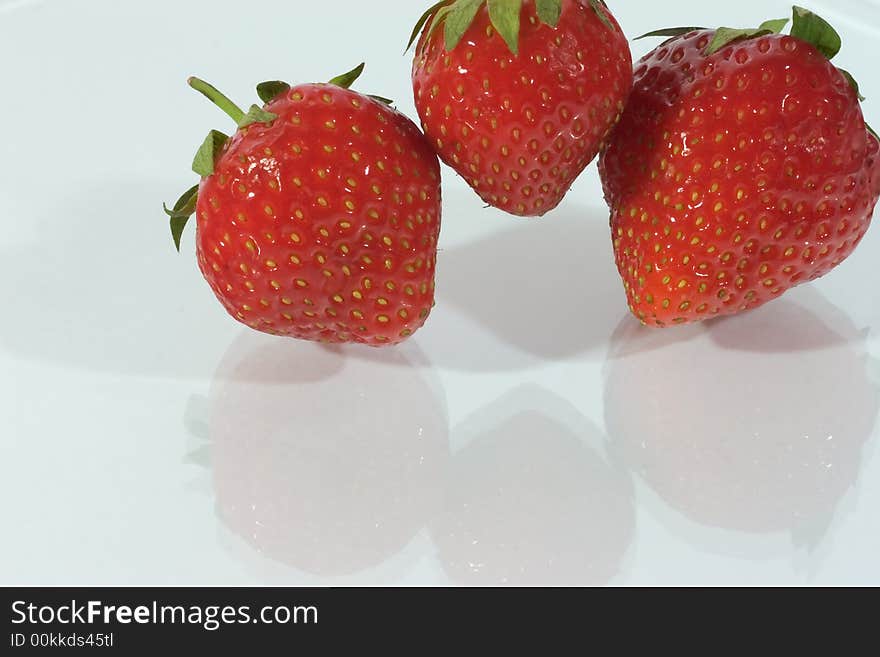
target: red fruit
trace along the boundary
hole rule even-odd
[[[880,191],[880,161],[877,141],[866,128],[854,80],[828,61],[840,47],[840,39],[827,22],[797,7],[791,37],[778,34],[787,21],[770,21],[756,30],[686,30],[645,56],[638,65],[629,104],[598,164],[611,216],[615,255],[633,313],[648,326],[664,326],[731,314],[758,307],[796,285],[823,276],[851,254],[866,232]]]
[[[414,35],[425,25],[417,48],[412,75],[416,106],[425,132],[443,160],[466,180],[487,204],[519,216],[541,216],[558,205],[574,181],[595,156],[622,111],[631,85],[631,56],[625,36],[606,7],[598,0],[526,0],[451,0],[430,9],[417,26]]]
[[[221,303],[234,318],[261,332],[325,342],[355,342],[378,346],[399,343],[423,325],[434,303],[434,274],[441,213],[439,162],[415,124],[380,100],[347,90],[363,66],[329,84],[306,84],[291,88],[284,83],[265,83],[258,88],[266,104],[262,109],[254,106],[246,116],[215,89],[196,79],[190,83],[215,101],[242,126],[231,139],[212,132],[193,164],[202,177],[195,209],[195,187],[170,212],[176,241],[194,208],[198,214],[197,251],[200,269]]]

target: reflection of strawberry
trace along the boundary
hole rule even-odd
[[[880,189],[880,160],[877,141],[866,128],[854,80],[829,62],[840,47],[840,38],[825,21],[796,7],[791,37],[778,34],[787,21],[769,21],[756,30],[697,30],[686,28],[659,33],[677,35],[640,60],[629,104],[600,161],[600,171],[611,211],[615,255],[633,313],[650,326],[665,326],[750,310],[783,294],[787,289],[826,274],[851,254],[867,231]]]
[[[651,331],[627,320],[615,336],[605,380],[605,423],[615,453],[672,507],[697,523],[734,530],[764,533],[790,531],[798,537],[815,540],[830,520],[837,504],[858,476],[863,447],[871,434],[880,406],[880,392],[867,371],[864,338],[850,320],[812,290],[802,289],[788,298],[740,318],[682,328],[682,335]]]
[[[602,0],[448,0],[432,7],[422,18],[413,34],[413,41],[424,24],[413,67],[415,101],[424,129],[444,161],[464,177],[486,203],[518,216],[541,216],[558,205],[575,179],[593,159],[623,108],[631,84],[632,60],[625,36]]]
[[[262,341],[249,331],[236,341],[222,362],[211,391],[209,425],[217,512],[227,527],[268,558],[316,575],[330,576],[356,573],[392,558],[425,526],[439,504],[443,471],[448,458],[448,432],[443,403],[404,350],[386,350],[366,361],[312,345]]]
[[[193,168],[203,178],[200,186],[189,191],[170,212],[176,243],[187,219],[195,211],[198,218],[197,250],[200,269],[229,314],[251,327],[269,333],[327,342],[357,342],[377,346],[400,342],[423,325],[433,305],[436,249],[440,225],[439,162],[415,124],[380,100],[347,90],[363,66],[327,84],[308,84],[291,88],[284,83],[265,83],[257,89],[266,104],[245,114],[214,88],[196,79],[189,81],[237,121],[240,129],[231,139],[212,131],[196,158]]]
[[[453,457],[448,480],[445,508],[432,525],[432,532],[443,567],[456,583],[468,585],[603,585],[617,574],[633,536],[635,522],[631,480],[625,472],[612,466],[590,446],[605,443],[604,437],[571,405],[535,385],[515,390],[466,421],[462,428],[456,430],[457,440],[469,439],[469,443]]]

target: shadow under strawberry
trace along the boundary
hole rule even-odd
[[[0,273],[7,281],[27,281],[28,293],[13,292],[16,320],[0,325],[0,347],[21,358],[87,370],[137,376],[179,379],[209,377],[217,356],[239,328],[215,303],[194,262],[181,259],[168,244],[167,234],[157,230],[153,202],[173,186],[145,180],[137,184],[115,181],[95,182],[94,187],[85,186],[81,197],[70,199],[34,223],[33,230],[41,239],[30,244],[0,250]],[[188,241],[183,248],[193,249]]]
[[[605,372],[605,417],[615,459],[635,473],[673,509],[699,525],[753,534],[790,533],[794,542],[815,546],[822,540],[842,498],[858,479],[863,450],[874,429],[880,404],[878,384],[870,378],[865,337],[844,314],[809,287],[767,306],[739,317],[663,332],[644,328],[627,318],[615,333]]]
[[[445,506],[430,528],[444,569],[454,582],[465,585],[598,585],[607,583],[619,573],[635,531],[635,513],[631,481],[625,472],[609,464],[598,450],[605,441],[597,429],[570,404],[541,387],[531,385],[516,389],[472,416],[454,431],[455,441],[466,441],[466,446],[453,456],[446,485]]]
[[[439,503],[441,482],[449,451],[446,410],[442,395],[413,364],[422,357],[412,346],[383,351],[383,362],[347,358],[343,350],[263,336],[248,331],[233,343],[218,369],[207,406],[207,430],[218,516],[225,526],[256,551],[271,560],[320,577],[351,575],[379,566],[401,552],[425,526]]]
[[[565,360],[588,352],[605,343],[620,317],[627,312],[624,295],[612,259],[607,210],[565,205],[541,221],[522,221],[468,244],[438,251],[437,307],[420,339],[432,361],[439,365],[467,371],[502,371],[540,364],[544,360]],[[474,205],[453,195],[445,201],[447,221],[486,221],[479,208],[464,218],[456,210]]]

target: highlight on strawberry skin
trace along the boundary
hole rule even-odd
[[[625,111],[600,159],[599,170],[610,211],[614,253],[632,312],[648,326],[663,327],[748,311],[779,297],[788,289],[827,274],[852,254],[868,230],[880,191],[880,147],[876,134],[866,124],[859,101],[864,99],[854,76],[831,62],[842,46],[840,36],[824,19],[801,7],[794,7],[791,18],[769,20],[752,29],[676,27],[647,34],[667,38],[637,63],[632,93]]]
[[[232,137],[212,129],[196,155],[192,170],[202,179],[167,210],[176,247],[190,216],[197,215],[196,245],[199,268],[216,296],[231,316],[252,328],[270,334],[330,343],[359,343],[377,347],[400,343],[424,325],[434,304],[434,278],[441,217],[440,162],[418,127],[381,97],[361,94],[348,89],[363,71],[363,64],[327,83],[292,85],[275,80],[256,86],[260,101],[245,112],[210,84],[193,77],[188,83],[222,109],[238,127]]]
[[[517,216],[536,217],[555,209],[583,170],[595,158],[625,106],[632,82],[632,58],[626,38],[606,4],[600,0],[443,0],[428,9],[415,26],[409,41],[415,48],[412,75],[415,102],[424,131],[443,161],[457,172],[487,204]]]

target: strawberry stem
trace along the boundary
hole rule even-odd
[[[226,96],[210,84],[196,77],[190,77],[187,81],[190,87],[200,92],[225,113],[238,125],[245,118],[245,112]]]

